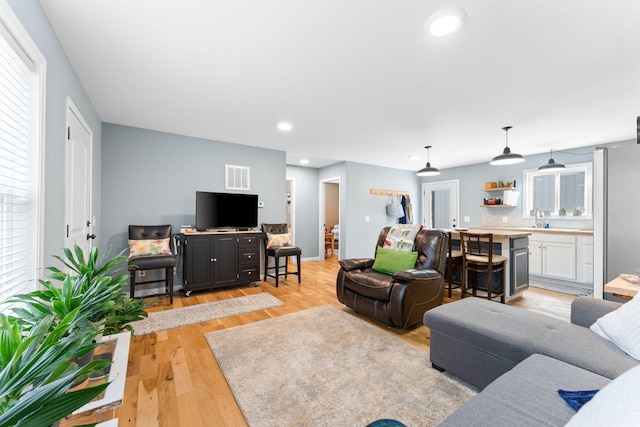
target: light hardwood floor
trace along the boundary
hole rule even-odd
[[[253,285],[220,290],[212,292],[192,293],[189,298],[177,293],[172,308],[176,308],[263,292],[268,292],[284,302],[282,306],[132,338],[123,405],[114,411],[120,426],[148,427],[152,426],[183,427],[214,426],[247,426],[243,416],[204,338],[205,333],[232,327],[286,314],[325,304],[329,304],[349,312],[392,333],[417,347],[429,350],[429,330],[422,325],[408,331],[390,328],[354,313],[338,302],[335,293],[335,281],[338,268],[336,256],[324,261],[303,262],[302,267],[302,284],[298,285],[296,276],[290,276],[286,281],[281,279],[279,288],[274,288],[273,279]],[[523,297],[508,303],[511,305],[552,315],[568,320],[570,303],[576,297],[530,287]],[[152,306],[148,311],[171,310],[166,297],[162,305]],[[459,292],[454,291],[453,299],[445,298],[445,303],[459,299]],[[109,413],[101,415],[103,420],[112,417]],[[81,421],[75,420],[64,425],[76,425]]]

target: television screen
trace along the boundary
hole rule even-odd
[[[217,228],[252,228],[258,226],[258,195],[241,194],[231,193],[219,193],[196,191],[196,229],[201,230]]]

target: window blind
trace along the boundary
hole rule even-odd
[[[39,144],[36,134],[39,125],[38,110],[39,79],[24,51],[19,51],[19,45],[4,25],[0,21],[0,301],[4,301],[12,295],[36,289],[37,281],[38,247],[38,220]]]

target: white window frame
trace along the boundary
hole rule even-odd
[[[29,224],[27,226],[30,231],[27,238],[29,246],[28,250],[32,258],[28,261],[28,266],[23,267],[23,274],[20,279],[7,283],[0,282],[0,295],[4,294],[4,288],[12,288],[11,293],[22,292],[29,292],[38,288],[38,279],[43,277],[44,219],[44,170],[46,87],[46,60],[11,8],[5,0],[0,0],[0,36],[10,44],[18,56],[32,71],[33,85],[33,91],[31,100],[30,123],[31,165],[31,199],[32,207]]]
[[[549,171],[533,169],[525,169],[523,172],[523,201],[523,217],[531,217],[531,211],[536,208],[533,204],[533,181],[536,177],[544,175],[555,175],[555,195],[554,206],[551,214],[551,218],[580,220],[591,219],[593,211],[592,192],[592,162],[581,163],[566,165],[564,169],[553,170]],[[584,195],[585,206],[582,216],[572,216],[568,210],[568,216],[562,216],[558,215],[558,210],[564,206],[560,206],[560,175],[568,173],[575,173],[578,172],[585,172]]]

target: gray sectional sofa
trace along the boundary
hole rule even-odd
[[[573,302],[571,310],[571,323],[549,316],[475,298],[467,298],[426,311],[423,319],[430,332],[430,359],[434,368],[449,372],[483,391],[446,419],[442,426],[563,426],[576,413],[557,395],[557,390],[599,390],[621,374],[638,365],[637,361],[613,344],[588,329],[598,318],[619,307],[619,303],[580,297]]]

